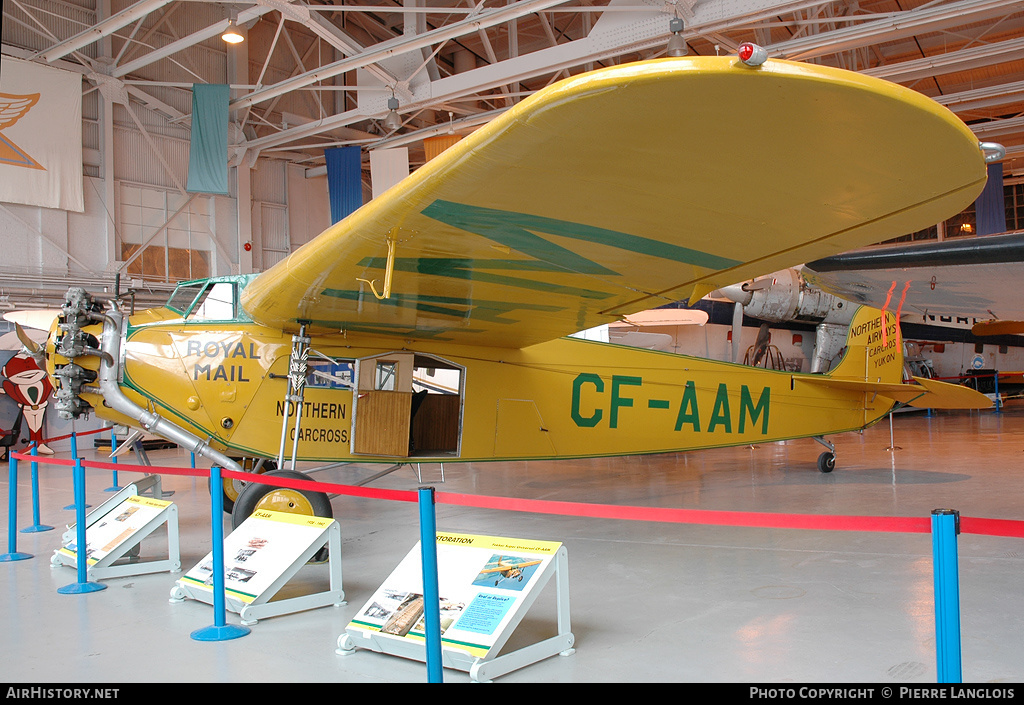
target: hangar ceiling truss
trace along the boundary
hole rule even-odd
[[[7,54],[81,71],[97,89],[117,96],[114,102],[139,103],[171,123],[188,125],[190,105],[183,97],[195,82],[231,83],[234,154],[239,159],[271,154],[318,168],[324,147],[358,143],[369,149],[408,144],[416,156],[423,138],[434,134],[470,131],[506,108],[555,80],[587,69],[664,55],[672,17],[682,18],[689,53],[699,55],[733,52],[742,41],[761,43],[775,57],[839,66],[908,85],[947,105],[988,140],[997,136],[1008,148],[1007,174],[1024,172],[1024,9],[1012,0],[895,1],[801,0],[365,0],[293,2],[274,0],[212,2],[189,0],[5,0],[3,50]],[[382,125],[390,97],[398,99],[402,126],[392,131]],[[219,38],[230,22],[236,24],[248,41],[230,46]]]
[[[109,215],[116,200],[114,179],[104,165],[113,162],[114,131],[135,133],[167,190],[179,198],[165,209],[166,220],[129,259],[134,259],[194,201],[182,190],[182,176],[160,151],[170,142],[187,143],[193,83],[226,83],[231,86],[229,143],[232,165],[253,167],[261,158],[287,162],[312,177],[325,173],[324,148],[359,144],[367,153],[389,147],[408,146],[412,168],[425,161],[424,140],[432,136],[466,134],[556,80],[592,69],[666,55],[671,20],[680,18],[689,55],[732,54],[743,41],[759,43],[774,57],[835,66],[876,76],[916,89],[952,109],[984,140],[1005,144],[1004,179],[1024,182],[1024,8],[1019,0],[220,0],[3,0],[2,53],[82,73],[84,92],[101,96],[99,116],[86,118],[102,136],[86,147],[86,166],[103,182],[101,198]],[[39,251],[65,257],[66,266],[109,286],[110,270],[93,272],[63,243],[5,207],[0,214],[39,241]],[[57,306],[66,280],[59,272],[49,281],[35,273],[21,277],[34,293],[52,289]],[[200,216],[198,234],[223,261],[236,260]],[[236,248],[249,243],[248,209],[239,209]],[[220,38],[229,25],[236,26],[246,40],[230,46]],[[398,101],[399,128],[386,124],[391,99]],[[120,260],[109,217],[108,260]],[[4,266],[0,294],[14,282]],[[638,108],[635,128],[642,131],[648,117]],[[239,184],[238,202],[251,200]],[[756,124],[758,106],[751,106],[750,119]]]

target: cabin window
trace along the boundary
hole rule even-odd
[[[230,282],[219,282],[208,286],[199,297],[187,317],[189,321],[204,320],[231,320],[235,318],[235,285]]]
[[[375,370],[374,389],[381,391],[394,391],[396,387],[397,369],[397,362],[391,361],[377,361]]]

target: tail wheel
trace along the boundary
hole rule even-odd
[[[823,473],[829,473],[833,471],[835,467],[835,461],[836,459],[834,454],[830,452],[825,452],[820,454],[817,461],[818,469]]]
[[[328,497],[325,493],[282,487],[276,487],[259,483],[250,483],[245,486],[235,501],[231,515],[232,529],[236,528],[255,511],[260,510],[274,511],[326,518],[333,518],[333,511]],[[266,472],[266,477],[276,477],[304,480],[310,479],[302,473],[288,470]],[[327,560],[327,547],[325,546],[311,558],[311,562],[323,562]]]

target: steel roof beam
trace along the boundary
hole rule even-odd
[[[772,57],[799,61],[872,45],[882,41],[909,37],[954,26],[960,26],[1009,14],[1019,10],[1019,0],[962,0],[957,2],[896,13],[890,18],[869,21],[864,23],[782,42],[766,47]]]
[[[668,32],[667,20],[655,29],[650,28],[651,18],[665,18],[658,11],[662,8],[651,6],[652,15],[643,15],[631,25],[628,18],[615,17],[607,37],[600,34],[598,24],[590,36],[430,82],[428,96],[416,96],[412,101],[403,101],[402,107],[404,112],[437,105],[446,101],[469,96],[479,91],[504,85],[618,55],[627,47],[634,49],[650,48],[663,42]],[[762,0],[745,4],[743,15],[729,16],[724,10],[732,6],[727,3],[709,3],[700,7],[696,23],[687,28],[687,35],[724,30],[798,9],[820,5],[822,0],[799,0],[787,2]],[[293,128],[248,143],[263,150],[373,117],[363,108],[324,118],[315,124]]]
[[[40,57],[48,63],[52,62],[93,43],[146,16],[151,12],[173,1],[174,0],[141,0],[141,1],[99,22],[95,25],[55,45],[49,49],[38,54],[35,58]]]
[[[987,88],[975,89],[947,95],[935,97],[932,99],[956,112],[964,112],[1020,102],[1024,102],[1024,81],[1020,81],[992,86]]]
[[[267,88],[255,91],[231,103],[231,109],[243,108],[269,100],[279,95],[358,68],[363,68],[383,59],[423,48],[511,20],[554,5],[562,4],[566,0],[525,0],[514,4],[483,12],[421,35],[402,36],[379,44],[351,57],[321,67],[292,79],[287,79]]]
[[[112,75],[119,78],[194,45],[223,33],[229,25],[229,19],[223,20],[150,52],[137,59],[117,67],[112,71]],[[239,12],[236,20],[236,24],[244,24],[275,10],[268,6],[253,6]]]
[[[1016,60],[1024,58],[1024,37],[1012,40],[979,46],[920,59],[885,65],[861,71],[862,74],[886,79],[890,81],[903,83],[950,73],[972,69]]]

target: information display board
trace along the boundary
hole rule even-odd
[[[88,526],[86,532],[86,558],[88,565],[93,566],[128,542],[139,532],[160,515],[173,502],[135,495],[126,498],[113,510],[101,519]],[[60,553],[73,559],[77,557],[77,541],[72,534],[71,540],[59,549]]]
[[[259,618],[344,602],[341,587],[341,556],[340,529],[334,519],[281,512],[258,510],[251,515],[224,540],[225,600],[227,607],[241,615],[244,623],[254,623]],[[278,590],[326,544],[329,550],[331,589],[320,593],[277,601],[271,605],[267,604]],[[210,603],[213,596],[213,556],[212,551],[178,580],[170,596],[176,600],[191,598]]]
[[[573,644],[568,625],[568,599],[565,551],[560,542],[530,540],[437,532],[437,552],[441,641],[446,666],[468,670],[472,664],[495,658],[542,588],[557,571],[560,576],[559,632],[556,649],[542,657],[563,651]],[[339,639],[339,649],[348,650],[357,646],[413,658],[422,658],[425,633],[421,548],[417,543],[359,611],[346,628],[349,639]]]
[[[181,570],[176,506],[170,501],[138,495],[140,486],[150,486],[145,479],[139,483],[133,483],[119,491],[86,516],[84,556],[89,579],[100,579],[166,571],[176,572]],[[55,550],[51,558],[51,565],[77,567],[79,553],[77,525],[72,525],[62,536],[62,547]],[[141,542],[161,526],[167,528],[167,559],[141,559]]]

